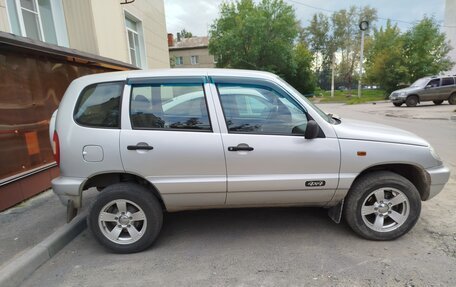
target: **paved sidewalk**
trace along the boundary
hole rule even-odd
[[[343,114],[347,114],[347,118],[350,118],[350,114],[355,112],[367,113],[373,115],[385,116],[395,118],[417,119],[430,120],[449,120],[456,121],[456,105],[450,105],[446,102],[440,105],[435,105],[431,102],[424,102],[416,107],[408,107],[404,105],[400,107],[396,107],[387,101],[382,101],[378,102],[374,102],[354,105],[347,105],[340,103],[321,103],[317,105],[326,112],[339,112]]]
[[[62,205],[56,195],[50,189],[18,205],[0,213],[0,228],[3,232],[0,233],[0,267],[12,259],[17,257],[27,250],[40,242],[66,223],[66,207]],[[83,201],[83,209],[86,209],[90,203],[91,198],[96,195],[96,190],[91,190],[84,193],[85,197]]]

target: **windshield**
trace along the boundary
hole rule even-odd
[[[422,78],[420,79],[419,79],[413,83],[410,87],[424,87],[426,83],[427,83],[429,79],[427,78]]]
[[[313,108],[323,119],[329,123],[333,123],[333,119],[329,115],[324,112],[319,108],[312,102],[303,95],[292,86],[289,84],[284,80],[279,77],[278,78],[280,81],[282,83],[288,88],[294,91],[296,95],[300,96],[303,100]]]

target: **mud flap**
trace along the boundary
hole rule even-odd
[[[75,216],[76,218],[77,212],[78,214],[78,210],[79,209],[75,208],[74,201],[72,200],[68,200],[67,207],[67,223],[69,223]]]
[[[336,205],[328,209],[328,215],[336,224],[340,223],[342,215],[343,207],[344,200],[343,200]]]

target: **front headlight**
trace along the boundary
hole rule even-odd
[[[443,164],[443,163],[440,157],[437,153],[432,146],[429,146],[430,152],[434,159],[441,165]]]
[[[402,97],[406,95],[406,92],[401,92],[397,95],[400,97]]]

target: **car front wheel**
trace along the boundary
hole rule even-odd
[[[148,190],[144,187],[140,185],[132,183],[119,183],[108,186],[100,193],[90,209],[88,217],[88,226],[97,240],[105,247],[117,253],[132,253],[141,251],[147,248],[154,242],[158,235],[162,225],[162,220],[163,216],[162,209],[156,197]]]
[[[418,97],[416,96],[408,96],[406,100],[406,105],[409,107],[415,107],[417,105],[418,101]]]
[[[344,215],[346,221],[355,232],[366,239],[375,240],[391,240],[400,237],[409,231],[416,223],[419,217],[421,209],[421,201],[419,193],[415,186],[407,179],[395,173],[387,171],[380,171],[367,174],[363,176],[355,182],[345,200]]]

